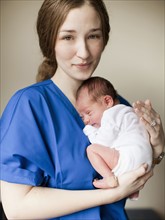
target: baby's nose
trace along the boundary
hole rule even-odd
[[[88,125],[90,121],[90,119],[87,115],[84,119],[85,126],[86,125]]]

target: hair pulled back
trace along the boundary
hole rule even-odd
[[[39,42],[40,48],[45,59],[39,67],[37,77],[36,76],[37,82],[49,79],[54,75],[57,68],[57,65],[55,53],[55,45],[58,32],[59,29],[64,22],[67,16],[71,9],[77,8],[83,6],[85,3],[91,5],[97,12],[100,17],[101,21],[103,35],[104,43],[104,48],[108,42],[110,29],[109,21],[109,17],[105,6],[102,0],[44,0],[44,1],[38,13],[37,26],[37,31],[39,39]]]

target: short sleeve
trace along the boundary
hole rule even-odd
[[[49,155],[49,150],[46,144],[44,133],[44,125],[46,122],[46,107],[44,98],[39,94],[35,94],[33,90],[21,90],[14,95],[9,102],[1,118],[1,179],[5,181],[23,184],[32,185],[43,185],[46,180],[53,170],[53,169]],[[35,102],[33,101],[35,96]],[[42,114],[42,120],[40,119]]]

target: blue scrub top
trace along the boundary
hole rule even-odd
[[[92,167],[87,158],[86,153],[86,147],[90,144],[83,132],[84,124],[76,110],[69,100],[55,84],[50,80],[46,80],[18,91],[11,99],[5,109],[1,118],[1,180],[10,182],[35,186],[41,186],[64,189],[79,190],[93,189],[93,179],[99,176]],[[67,215],[62,217],[54,218],[54,220],[63,220],[67,219],[74,220],[127,220],[126,214],[124,209],[125,199],[118,202],[108,205],[93,208]],[[121,96],[119,101],[124,102],[124,100]]]

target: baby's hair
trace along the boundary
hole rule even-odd
[[[115,100],[116,100],[118,96],[117,92],[111,82],[106,79],[102,77],[94,76],[96,77],[92,77],[84,81],[78,89],[76,95],[76,100],[78,99],[80,94],[82,90],[87,89],[88,93],[91,97],[93,101],[97,101],[101,96],[110,95],[114,101]]]

